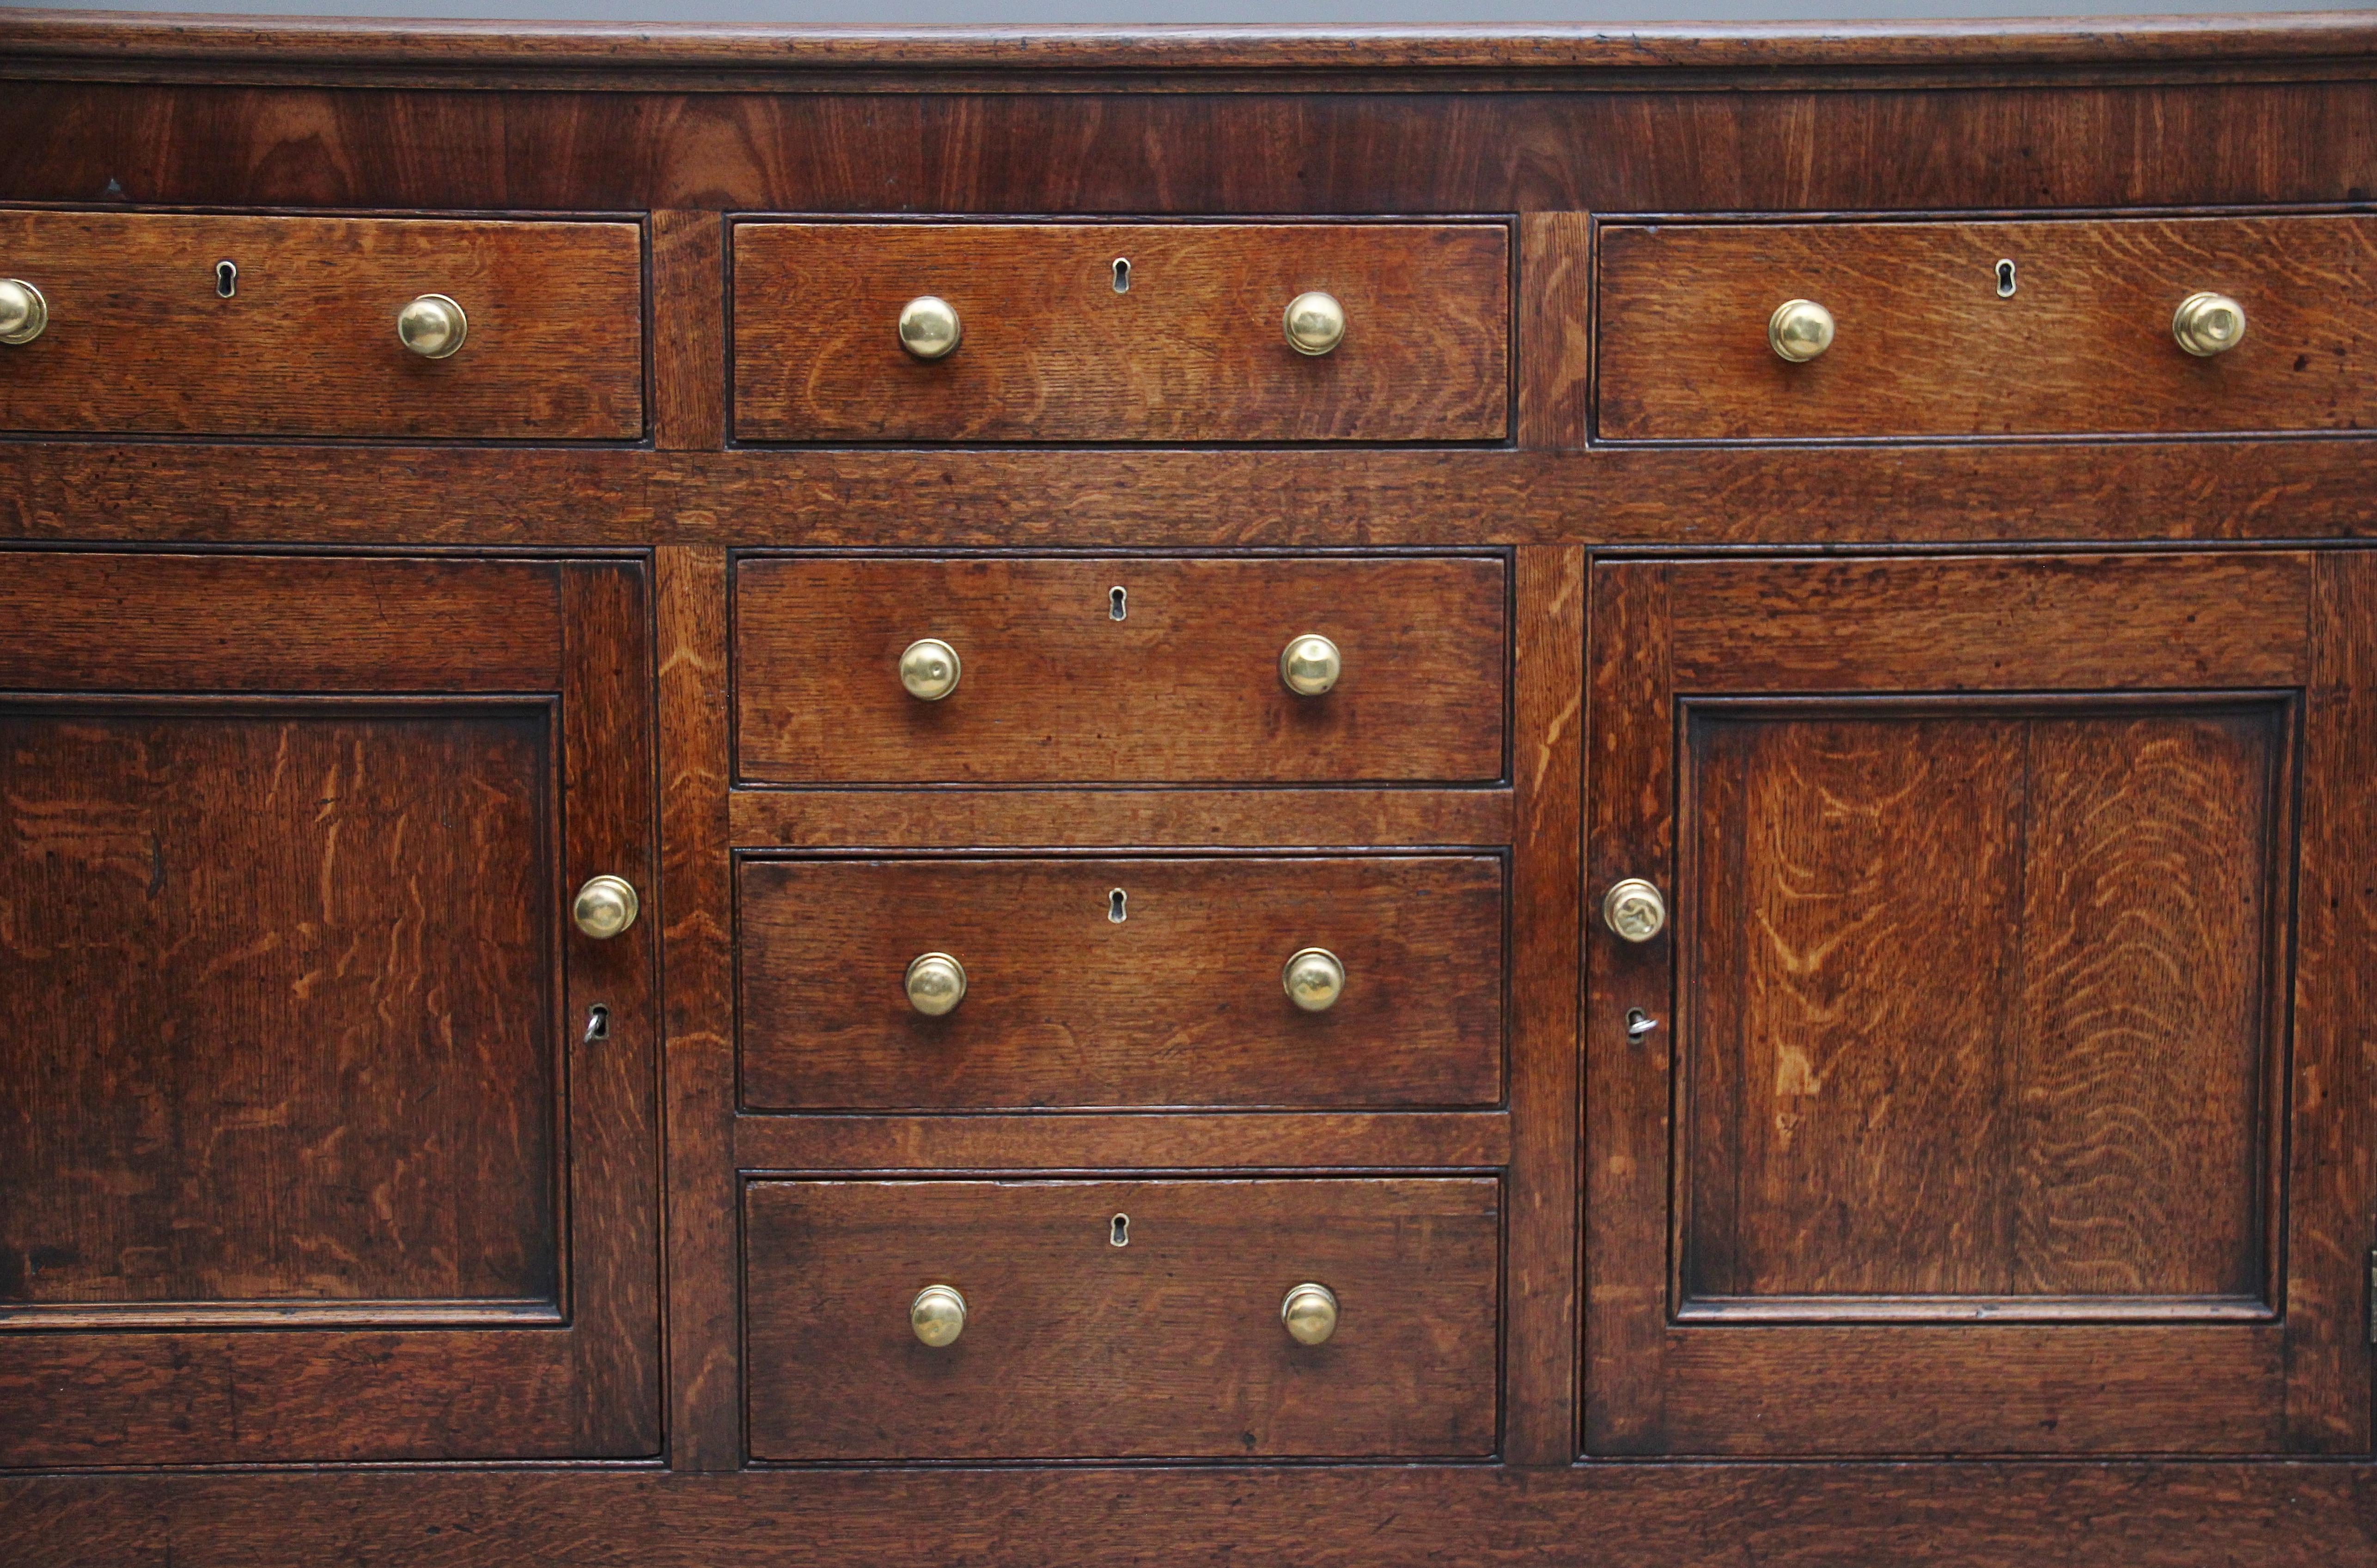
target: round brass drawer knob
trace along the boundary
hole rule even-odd
[[[962,677],[962,661],[956,650],[947,642],[933,637],[912,642],[902,652],[898,665],[902,685],[911,695],[925,701],[939,701],[956,690]]]
[[[23,279],[0,279],[0,344],[19,345],[29,343],[40,337],[48,324],[48,312],[45,298],[35,285]]]
[[[1605,922],[1615,934],[1630,943],[1645,943],[1658,934],[1666,922],[1666,909],[1662,897],[1654,884],[1641,878],[1627,878],[1611,885],[1601,906]]]
[[[2241,305],[2232,298],[2215,292],[2200,291],[2189,295],[2176,309],[2171,328],[2178,344],[2191,355],[2208,358],[2235,349],[2246,334],[2246,319]]]
[[[910,301],[901,310],[896,327],[902,349],[919,361],[934,361],[943,358],[959,349],[962,329],[957,311],[947,301],[928,294]]]
[[[914,958],[906,968],[903,983],[907,998],[917,1012],[927,1016],[942,1016],[953,1011],[962,1002],[967,991],[967,978],[962,964],[952,955],[932,951]]]
[[[1327,292],[1313,291],[1299,295],[1290,302],[1284,314],[1284,332],[1288,344],[1296,352],[1311,358],[1330,354],[1343,340],[1346,328],[1345,312],[1339,301]]]
[[[1332,1337],[1338,1324],[1339,1304],[1332,1291],[1321,1284],[1308,1282],[1294,1287],[1284,1297],[1280,1315],[1289,1336],[1301,1345],[1319,1346]]]
[[[1283,989],[1297,1007],[1307,1012],[1320,1013],[1332,1007],[1343,993],[1346,977],[1343,963],[1329,950],[1310,946],[1293,955],[1282,971]]]
[[[911,1305],[911,1326],[917,1339],[928,1348],[940,1348],[954,1343],[962,1334],[968,1314],[964,1298],[955,1288],[935,1284],[919,1291]]]
[[[454,300],[442,294],[432,293],[419,296],[403,306],[397,315],[397,333],[402,345],[413,353],[434,360],[448,358],[461,350],[467,338],[468,323],[463,308]]]
[[[1292,639],[1280,655],[1279,667],[1281,679],[1288,690],[1301,696],[1319,696],[1331,691],[1343,674],[1343,659],[1339,648],[1330,638],[1316,633],[1306,633]]]
[[[639,913],[639,900],[632,885],[615,875],[601,874],[589,879],[579,889],[574,900],[572,913],[575,923],[585,935],[597,940],[607,940],[620,935],[634,924]]]
[[[1805,299],[1793,299],[1779,305],[1769,318],[1769,341],[1774,352],[1785,361],[1795,363],[1809,362],[1824,353],[1833,344],[1836,327],[1832,314],[1822,304]]]

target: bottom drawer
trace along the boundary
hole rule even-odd
[[[1499,1182],[1490,1178],[1208,1180],[751,1182],[745,1190],[750,1455],[760,1460],[1168,1457],[1484,1457],[1496,1447]],[[1334,1297],[1334,1330],[1318,1343],[1301,1343],[1283,1319],[1287,1298],[1308,1284]],[[937,1286],[939,1334],[963,1321],[953,1340],[928,1345],[917,1323],[917,1298]],[[1327,1305],[1308,1292],[1299,1320],[1309,1336],[1328,1321]]]

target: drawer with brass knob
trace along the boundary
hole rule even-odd
[[[2365,431],[2377,419],[2377,219],[2333,215],[1983,221],[1610,222],[1598,231],[1596,433],[1603,440],[1681,442]]]
[[[633,223],[15,210],[0,213],[0,430],[32,433],[617,441],[638,438],[644,428],[642,237]]]
[[[756,552],[736,557],[733,578],[733,648],[738,783],[1486,783],[1504,777],[1508,572],[1503,555],[1264,557],[823,556]]]
[[[748,441],[1491,441],[1508,434],[1510,232],[1484,222],[896,224],[747,221],[734,229],[735,434]]]
[[[749,1180],[744,1189],[748,1452],[758,1461],[1055,1458],[1487,1457],[1496,1444],[1499,1182],[1489,1177],[1090,1180]]]
[[[1503,1094],[1505,870],[1499,855],[1436,854],[1083,857],[740,858],[735,873],[744,1104],[758,1111],[1018,1109],[1041,1107],[1389,1108],[1489,1106]]]

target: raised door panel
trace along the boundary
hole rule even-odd
[[[2357,557],[2259,556],[1652,564],[1604,568],[1595,587],[1593,889],[1645,875],[1672,900],[1666,929],[1636,944],[1596,919],[1589,952],[1587,1450],[1600,1454],[2358,1453],[2368,1446],[2368,1367],[2356,1303],[2370,1201],[2324,1151],[2349,1138],[2361,1063],[2339,1044],[2334,936],[2297,943],[2295,903],[2335,897],[2335,837],[2370,830],[2333,759],[2369,726],[2370,693],[2335,677],[2353,624],[2319,612],[2323,587],[2366,591]],[[1934,638],[1910,635],[1933,606]]]
[[[597,944],[567,919],[568,888],[598,869],[650,885],[649,693],[640,571],[627,564],[21,552],[3,596],[22,628],[0,697],[0,910],[7,1018],[0,1092],[0,1463],[37,1466],[648,1455],[657,1444],[656,1210],[651,926]],[[152,639],[180,639],[179,660],[152,659]]]

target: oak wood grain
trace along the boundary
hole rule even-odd
[[[34,282],[48,302],[48,329],[0,359],[0,429],[16,431],[543,439],[631,439],[643,432],[641,234],[627,224],[0,210],[0,253],[13,275]],[[434,362],[407,350],[395,333],[397,313],[418,294],[445,294],[463,306],[469,328],[461,350]],[[233,296],[219,295],[216,265],[228,259],[238,270]]]
[[[731,843],[748,848],[1145,848],[1168,846],[1306,849],[1502,845],[1513,838],[1513,794],[1506,789],[1055,790],[1006,788],[905,790],[744,789],[728,799]]]
[[[656,212],[650,217],[652,352],[651,425],[654,446],[662,450],[712,449],[723,445],[726,382],[724,223],[718,213],[674,209]]]
[[[1476,1177],[1280,1180],[750,1182],[745,1192],[751,1455],[762,1460],[1100,1456],[1486,1455],[1495,1444],[1499,1182]],[[940,1349],[921,1345],[908,1324],[911,1299],[935,1282],[956,1288],[968,1304],[964,1334]],[[1326,1344],[1299,1346],[1279,1322],[1283,1298],[1308,1279],[1335,1292],[1342,1317]]]
[[[1080,441],[1484,440],[1508,431],[1510,231],[1502,225],[1222,224],[885,225],[745,222],[734,228],[735,434],[743,440]],[[1288,346],[1281,322],[1290,300],[1316,289],[1338,299],[1348,321],[1344,341],[1325,356],[1307,357]],[[904,303],[929,294],[955,308],[963,332],[955,351],[929,363],[909,356],[893,330]]]
[[[1504,559],[1477,557],[1223,558],[837,557],[749,555],[735,560],[732,586],[737,781],[770,783],[1333,783],[1488,781],[1504,770],[1508,574]],[[1312,632],[1340,647],[1344,671],[1330,693],[1306,698],[1285,689],[1277,661],[1291,640]],[[908,695],[897,676],[902,649],[926,636],[948,642],[962,660],[957,689],[930,703]],[[1125,619],[1112,618],[1113,588],[1125,590]]]
[[[1499,1169],[1511,1157],[1511,1117],[1503,1111],[1398,1111],[1389,1112],[1146,1114],[1045,1113],[902,1116],[818,1114],[742,1117],[734,1126],[734,1158],[739,1170],[761,1171],[913,1171],[1282,1170]]]
[[[1568,449],[1585,445],[1591,423],[1592,327],[1595,303],[1591,215],[1572,212],[1532,212],[1520,216],[1520,354],[1516,444],[1524,448]]]
[[[1503,1090],[1506,870],[1498,857],[1475,856],[1304,858],[805,860],[742,858],[735,872],[742,1103],[752,1109],[964,1109],[1025,1107],[1459,1107],[1499,1103]],[[943,1017],[918,1014],[902,989],[907,965],[927,951],[955,956],[968,977],[963,1001]],[[1344,993],[1324,1013],[1305,1013],[1285,995],[1281,974],[1293,954],[1318,945],[1336,955],[1345,972]]]

